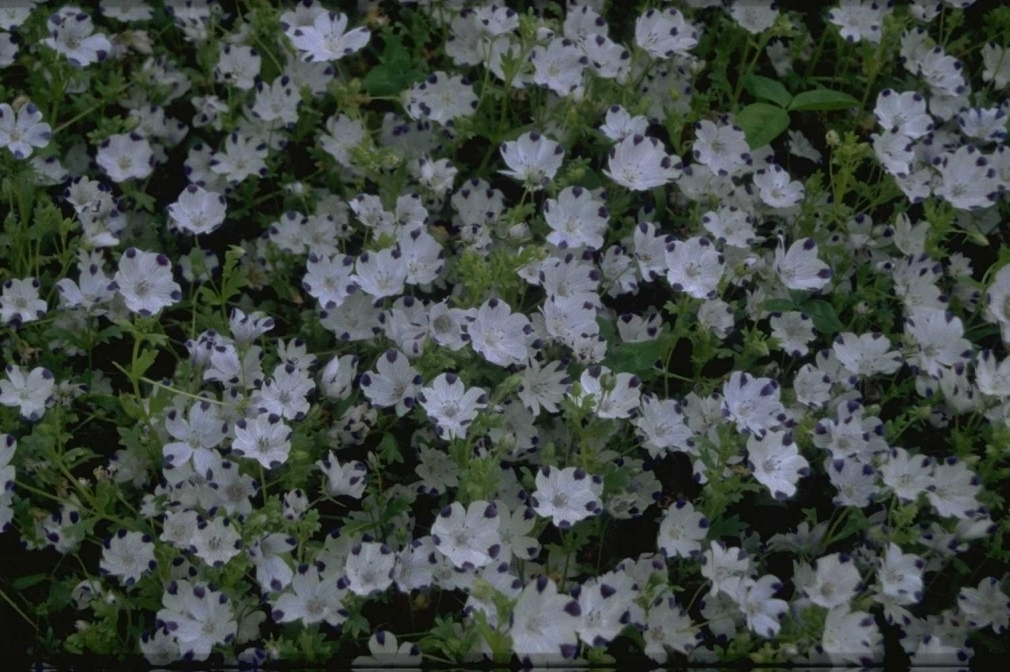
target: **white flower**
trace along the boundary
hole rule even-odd
[[[369,669],[385,667],[399,668],[405,666],[421,666],[422,657],[418,646],[406,641],[400,643],[394,634],[385,630],[379,630],[369,638],[368,645],[371,656],[360,656],[354,659],[352,663],[355,669]]]
[[[203,519],[198,523],[197,530],[192,536],[190,550],[210,566],[221,567],[242,551],[242,540],[240,534],[230,519],[226,517],[217,517],[209,521]]]
[[[691,24],[687,23],[679,10],[671,7],[663,11],[651,9],[637,19],[635,29],[635,40],[638,45],[654,58],[665,59],[676,55],[685,56],[698,44],[698,32]]]
[[[692,653],[701,640],[703,634],[698,627],[694,625],[686,611],[678,605],[673,596],[659,596],[649,608],[643,636],[645,643],[644,651],[650,658],[658,663],[663,664],[668,660],[667,648],[685,655]]]
[[[15,406],[19,407],[21,417],[32,422],[40,419],[47,406],[54,398],[55,382],[53,374],[48,370],[39,366],[33,369],[26,375],[19,365],[8,364],[5,369],[7,376],[7,380],[0,380],[0,404],[11,407]]]
[[[684,241],[672,241],[666,244],[665,260],[668,267],[666,277],[673,290],[683,292],[694,298],[701,299],[715,299],[725,265],[725,259],[706,236],[690,238]]]
[[[804,587],[803,591],[812,603],[827,609],[832,609],[846,605],[862,588],[861,577],[850,555],[842,553],[836,553],[819,558],[816,562],[816,573],[811,585]]]
[[[48,309],[46,302],[40,298],[39,291],[41,284],[37,278],[26,278],[24,279],[9,279],[3,283],[0,295],[0,322],[17,327],[25,323],[36,321],[44,316]]]
[[[608,158],[608,168],[603,172],[617,184],[634,191],[646,191],[673,181],[681,175],[682,163],[678,157],[667,155],[662,142],[654,138],[636,134],[626,137],[609,151]]]
[[[486,566],[499,557],[502,540],[499,532],[500,520],[499,512],[494,504],[479,500],[470,503],[466,509],[458,502],[454,502],[442,510],[431,527],[431,536],[436,548],[457,568],[472,569]]]
[[[101,142],[95,160],[114,182],[123,182],[130,179],[144,179],[151,175],[154,163],[154,155],[150,144],[147,139],[134,133],[129,134],[113,134]]]
[[[217,229],[224,221],[226,213],[226,200],[224,196],[216,192],[209,192],[196,185],[189,185],[180,195],[176,201],[168,206],[168,212],[174,224],[180,228],[194,235],[207,234]]]
[[[6,103],[0,104],[0,145],[8,148],[15,158],[19,160],[27,158],[32,154],[34,148],[42,148],[47,146],[51,137],[51,127],[48,123],[42,122],[43,114],[33,102],[28,101],[15,113],[11,106]]]
[[[962,145],[952,152],[947,152],[934,159],[934,164],[942,178],[939,185],[934,187],[934,193],[945,200],[958,210],[970,210],[990,207],[997,199],[999,188],[995,169],[989,165],[989,161],[972,145]]]
[[[191,583],[187,579],[171,582],[162,599],[163,608],[157,612],[156,628],[164,628],[175,635],[183,657],[198,661],[206,660],[215,645],[233,642],[238,628],[230,602],[225,594],[211,588],[205,583]]]
[[[155,569],[157,565],[154,553],[154,545],[150,536],[139,532],[131,532],[121,529],[115,536],[105,541],[100,569],[103,574],[110,574],[119,578],[125,587],[132,586],[146,571]]]
[[[290,591],[281,594],[273,603],[272,620],[278,623],[285,623],[299,620],[305,625],[324,622],[337,627],[346,620],[348,613],[343,606],[342,600],[347,591],[337,580],[321,580],[317,566],[304,564],[299,566],[291,580]]]
[[[574,658],[578,641],[576,630],[581,612],[578,602],[566,595],[559,594],[555,582],[542,574],[523,588],[510,618],[509,631],[512,641],[512,650],[523,660],[531,663],[555,661],[562,657]]]
[[[112,44],[103,33],[93,34],[94,28],[91,18],[83,12],[66,11],[71,8],[65,8],[50,17],[47,24],[51,36],[42,41],[46,46],[67,57],[71,64],[77,67],[84,67],[96,62],[103,61],[112,49]]]
[[[881,39],[884,16],[890,13],[890,2],[885,3],[872,0],[840,0],[839,6],[830,10],[828,16],[830,22],[839,27],[841,36],[849,42],[858,42],[864,39],[873,44],[879,44]]]
[[[430,418],[436,422],[436,432],[444,441],[465,437],[469,424],[476,418],[478,410],[487,407],[487,395],[483,389],[475,387],[467,389],[455,373],[443,373],[432,381],[431,386],[423,388],[418,392],[418,400]]]
[[[773,496],[778,500],[787,499],[796,493],[796,484],[800,477],[809,474],[809,462],[799,454],[798,448],[790,433],[779,430],[770,430],[761,437],[751,435],[747,441],[748,460],[753,474],[756,480],[767,487]]]
[[[287,460],[291,445],[289,439],[292,430],[281,420],[280,416],[270,413],[262,412],[251,420],[244,418],[237,421],[235,425],[235,436],[231,449],[238,457],[246,457],[254,460],[267,469],[277,469]]]
[[[754,174],[753,183],[759,190],[760,199],[767,205],[773,208],[789,208],[801,202],[804,197],[804,185],[798,181],[791,181],[788,173],[778,165],[773,164],[769,169],[761,169]]]
[[[783,586],[777,577],[773,575],[766,575],[757,580],[747,579],[741,582],[737,597],[741,610],[746,618],[748,628],[759,635],[769,638],[775,637],[781,628],[780,620],[784,617],[788,610],[789,606],[787,602],[773,597]]]
[[[321,11],[310,25],[304,25],[293,28],[289,35],[293,45],[300,51],[302,60],[310,62],[317,61],[334,61],[359,51],[366,46],[370,38],[370,33],[367,28],[360,27],[347,31],[348,17],[343,14]]]
[[[1001,591],[999,581],[994,577],[986,577],[980,581],[977,588],[961,588],[958,597],[958,607],[965,616],[972,627],[981,628],[991,625],[994,632],[998,634],[1005,632],[1010,624],[1010,599]]]
[[[609,213],[603,201],[597,199],[593,193],[578,186],[564,188],[559,194],[557,200],[549,199],[545,201],[543,208],[545,220],[552,230],[546,237],[548,242],[563,249],[585,247],[600,249],[603,245],[609,217]]]
[[[708,120],[703,120],[695,124],[695,140],[692,153],[695,159],[706,166],[714,173],[720,176],[735,174],[745,167],[750,160],[750,149],[743,132],[739,127],[727,125],[718,125]]]
[[[625,137],[636,135],[645,135],[649,125],[647,117],[641,115],[632,117],[629,112],[619,105],[615,104],[608,109],[604,125],[600,127],[600,131],[610,139],[616,142],[622,141]]]
[[[509,170],[499,171],[522,182],[528,190],[540,190],[550,182],[562,165],[564,151],[560,144],[544,137],[536,131],[530,131],[520,136],[517,140],[503,143],[499,150]]]
[[[701,552],[702,542],[708,534],[709,521],[701,513],[696,511],[691,503],[681,499],[667,509],[660,524],[657,540],[657,546],[660,552],[667,557],[691,557]]]
[[[758,434],[779,425],[784,417],[784,408],[780,400],[780,388],[777,382],[768,378],[756,378],[745,372],[733,371],[723,387],[722,411],[724,415],[735,423],[739,431],[745,430]]]
[[[750,558],[744,549],[736,547],[728,547],[721,542],[711,541],[709,550],[705,551],[702,557],[702,576],[711,581],[710,596],[722,593],[735,599],[740,585],[750,572]]]
[[[181,288],[173,279],[170,262],[165,255],[140,251],[131,247],[126,250],[120,260],[118,271],[109,287],[110,291],[117,291],[123,298],[128,309],[144,316],[151,316],[182,299]]]
[[[927,112],[926,99],[917,91],[906,91],[899,94],[892,89],[888,88],[881,91],[878,95],[874,109],[874,116],[883,130],[911,139],[919,138],[930,132],[934,126],[933,120]]]
[[[851,612],[848,603],[829,609],[822,634],[821,646],[831,661],[873,667],[882,660],[883,650],[883,638],[871,614],[864,612]]]
[[[876,332],[859,335],[847,332],[836,337],[832,349],[839,363],[849,372],[857,376],[871,376],[878,373],[892,374],[901,368],[903,361],[900,353],[892,348],[888,338]]]
[[[354,544],[347,558],[344,568],[344,581],[347,588],[356,595],[364,596],[383,591],[393,583],[393,574],[396,557],[388,546],[384,544],[372,542]]]
[[[828,265],[817,258],[818,248],[813,238],[806,238],[794,242],[786,253],[782,243],[776,248],[774,268],[779,278],[787,288],[797,290],[818,290],[824,288],[832,277],[831,269]]]
[[[526,338],[532,331],[529,320],[524,314],[511,312],[511,307],[506,303],[497,299],[492,299],[482,304],[466,328],[474,350],[490,363],[501,366],[521,363],[526,360],[528,352],[525,344]]]
[[[606,419],[629,418],[634,414],[640,403],[641,395],[641,381],[638,377],[626,372],[614,374],[607,366],[595,365],[587,368],[580,377],[580,394],[571,396],[579,405],[588,398],[592,400],[591,407],[598,417]]]
[[[328,494],[333,497],[346,496],[356,499],[361,499],[367,484],[367,468],[364,462],[358,461],[349,461],[341,465],[332,450],[325,459],[315,462],[328,478],[326,489]]]
[[[554,525],[562,529],[568,529],[575,523],[601,512],[600,498],[603,488],[603,482],[601,476],[590,476],[580,468],[570,467],[563,469],[542,467],[535,478],[536,488],[530,499],[532,507],[540,516],[550,517]]]

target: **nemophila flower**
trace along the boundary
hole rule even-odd
[[[638,586],[630,575],[620,571],[613,571],[601,576],[587,579],[583,584],[573,589],[573,595],[577,598],[581,613],[576,630],[581,640],[592,646],[604,646],[618,636],[625,626],[642,627],[644,623],[644,610],[634,600],[639,592]]]
[[[963,145],[954,151],[945,153],[934,159],[934,165],[940,173],[941,182],[933,188],[934,193],[948,202],[955,208],[961,210],[970,210],[988,207],[994,203],[998,195],[998,183],[996,179],[996,172],[987,159],[972,145]]]
[[[735,423],[739,431],[747,431],[760,435],[767,430],[779,426],[785,418],[784,408],[780,400],[780,388],[777,382],[768,378],[756,378],[745,372],[733,371],[722,389],[722,414]]]
[[[694,446],[693,440],[694,433],[685,423],[680,404],[671,398],[661,400],[650,394],[642,396],[641,408],[631,422],[635,427],[644,447],[653,459],[659,458],[667,452],[672,450],[689,452]]]
[[[319,301],[320,306],[330,309],[340,306],[350,293],[357,289],[353,279],[354,260],[351,256],[340,254],[333,256],[319,256],[314,253],[310,253],[307,264],[307,272],[302,282],[302,287],[313,297]]]
[[[545,47],[535,47],[530,53],[529,58],[534,67],[533,83],[547,88],[561,96],[568,96],[580,90],[582,86],[583,72],[590,60],[576,43],[567,38],[556,38],[549,41]]]
[[[709,595],[714,597],[717,593],[723,593],[735,600],[741,582],[748,577],[751,571],[751,559],[744,549],[737,547],[728,547],[722,542],[712,541],[709,548],[701,557],[702,565],[701,570],[702,576],[711,582]]]
[[[984,67],[982,74],[983,81],[992,82],[997,91],[1005,88],[1010,82],[1010,54],[1007,49],[993,42],[989,42],[982,47],[982,56]]]
[[[645,644],[643,652],[658,663],[665,664],[668,658],[668,649],[684,655],[690,655],[700,643],[703,635],[699,627],[695,626],[687,612],[678,604],[673,596],[659,596],[649,608],[644,630],[642,634]]]
[[[207,234],[217,229],[224,221],[227,209],[225,197],[221,194],[205,190],[200,186],[190,184],[180,195],[175,202],[168,206],[168,213],[174,225],[194,235]]]
[[[760,437],[751,435],[747,442],[748,462],[755,479],[768,488],[772,495],[779,500],[787,499],[795,494],[798,478],[809,474],[809,462],[799,454],[799,450],[790,433],[779,430],[770,430]]]
[[[232,642],[237,634],[238,625],[229,599],[224,593],[203,582],[193,583],[187,580],[178,580],[170,583],[162,597],[163,608],[157,612],[156,627],[165,629],[175,635],[183,660],[205,661],[214,646]]]
[[[802,132],[794,130],[787,131],[789,153],[794,156],[806,159],[818,164],[822,163],[823,159],[822,155]]]
[[[635,375],[625,372],[613,373],[607,366],[595,365],[586,369],[580,377],[580,392],[572,396],[576,403],[580,404],[588,398],[592,400],[591,407],[598,417],[605,419],[630,418],[634,415],[641,399],[641,380]]]
[[[116,576],[124,586],[130,587],[147,571],[155,569],[157,565],[155,558],[153,541],[150,536],[139,532],[130,532],[121,528],[116,535],[106,540],[101,561],[99,566],[102,573]]]
[[[363,392],[373,405],[383,408],[395,406],[396,414],[401,417],[414,407],[417,393],[423,381],[418,371],[411,366],[406,356],[395,350],[387,350],[376,362],[376,372],[365,372],[358,381]]]
[[[886,461],[878,468],[882,481],[903,501],[913,501],[933,483],[932,475],[935,463],[927,456],[913,456],[904,449],[899,447],[893,447],[890,452]]]
[[[877,332],[873,332],[860,335],[847,332],[837,336],[832,347],[833,352],[839,363],[849,372],[856,376],[871,376],[879,373],[892,374],[902,367],[902,355],[896,350],[892,350],[889,338]]]
[[[17,446],[17,442],[14,436],[9,434],[1,434],[0,439],[0,533],[6,531],[13,518],[13,490],[15,486],[16,467],[11,465]]]
[[[782,588],[782,584],[775,575],[766,575],[755,581],[751,579],[744,579],[739,586],[737,597],[741,611],[745,615],[748,628],[752,631],[766,638],[772,638],[776,636],[782,627],[780,621],[786,614],[790,605],[785,601],[773,597]]]
[[[113,134],[101,142],[96,157],[96,162],[115,183],[123,182],[130,179],[145,179],[150,175],[153,169],[154,161],[153,151],[147,139],[133,133],[128,134]]]
[[[809,353],[808,343],[814,339],[814,329],[811,318],[804,313],[796,311],[788,311],[784,313],[772,315],[768,321],[772,329],[772,336],[778,340],[780,349],[795,357],[799,357]]]
[[[773,208],[788,208],[800,203],[804,197],[804,188],[801,182],[791,180],[789,174],[778,165],[772,164],[769,168],[759,170],[754,174],[753,183],[758,188],[761,201]]]
[[[343,573],[343,583],[348,590],[357,595],[366,596],[386,590],[393,582],[393,575],[396,556],[386,544],[371,542],[356,543],[347,558]]]
[[[564,396],[570,388],[571,380],[570,376],[566,373],[564,363],[559,361],[552,361],[542,364],[537,359],[531,359],[522,372],[522,381],[516,395],[530,412],[536,416],[542,410],[548,413],[556,413],[560,410],[560,406]]]
[[[527,190],[539,190],[546,186],[553,178],[562,165],[564,151],[561,145],[543,136],[539,132],[531,131],[520,136],[517,140],[502,143],[500,150],[502,157],[509,169],[500,172],[521,181]]]
[[[40,419],[46,408],[54,399],[55,381],[52,373],[47,369],[40,367],[33,368],[26,376],[24,369],[15,364],[8,364],[5,368],[7,380],[0,380],[0,404],[11,407],[18,407],[22,418],[33,422]]]
[[[975,628],[984,628],[991,625],[994,632],[998,634],[1005,632],[1010,625],[1010,599],[1002,592],[999,581],[994,577],[989,576],[981,580],[977,588],[966,587],[961,589],[958,595],[958,607],[970,625]]]
[[[874,153],[888,173],[898,176],[906,176],[910,174],[915,157],[912,141],[908,137],[890,131],[879,134],[872,134]]]
[[[126,250],[120,260],[118,269],[108,290],[118,292],[125,302],[128,309],[144,316],[150,316],[181,300],[181,287],[173,280],[170,262],[165,255],[140,251],[131,247]]]
[[[972,355],[971,343],[964,336],[963,322],[950,312],[929,307],[915,307],[909,311],[908,316],[905,320],[905,332],[910,338],[915,349],[914,353],[908,358],[909,364],[930,376],[938,376],[941,368],[951,367],[957,364],[967,364]]]
[[[168,411],[164,424],[165,429],[174,441],[164,443],[162,450],[164,455],[166,468],[178,467],[192,460],[197,473],[205,473],[211,468],[214,450],[227,435],[227,424],[221,417],[218,406],[207,401],[202,401],[193,404],[189,409],[187,417],[184,417],[180,410],[174,408]]]
[[[112,44],[103,33],[94,33],[94,26],[90,16],[82,12],[69,11],[65,8],[49,17],[47,24],[50,36],[42,40],[43,44],[66,57],[71,64],[77,67],[85,67],[93,63],[103,61],[112,49]]]
[[[976,499],[981,490],[981,483],[977,475],[970,470],[963,461],[952,456],[935,466],[932,477],[934,482],[927,489],[927,497],[941,517],[956,517],[963,520],[972,518],[982,504]]]
[[[702,544],[708,533],[709,522],[704,515],[694,509],[691,503],[683,499],[679,500],[667,509],[661,521],[657,538],[657,548],[667,558],[679,556],[684,557],[693,557],[701,552]]]
[[[934,129],[934,122],[927,112],[925,99],[919,92],[913,91],[897,92],[892,89],[888,88],[881,91],[878,95],[873,113],[876,120],[885,131],[912,139],[916,139],[926,135]]]
[[[678,157],[667,155],[662,142],[655,138],[641,135],[634,135],[626,137],[609,151],[608,158],[608,168],[603,172],[617,184],[634,191],[646,191],[673,181],[681,175],[682,163]]]
[[[216,64],[213,71],[215,81],[245,91],[253,89],[261,69],[262,58],[255,48],[243,45],[223,44]]]
[[[1007,135],[1007,115],[1003,108],[995,107],[993,108],[974,108],[962,111],[957,117],[957,121],[963,135],[979,142],[984,145],[994,142],[1005,142]]]
[[[27,101],[15,112],[11,106],[6,103],[0,104],[0,146],[6,147],[16,159],[21,160],[30,157],[34,148],[42,148],[48,145],[52,130],[49,124],[42,121],[43,117],[42,113],[33,102]]]
[[[788,289],[799,290],[818,290],[824,288],[832,277],[830,266],[817,258],[818,247],[813,238],[805,238],[794,242],[786,252],[783,242],[776,248],[774,268],[779,278]]]
[[[454,502],[442,510],[431,527],[432,540],[436,548],[443,555],[457,568],[470,569],[482,567],[489,564],[499,557],[501,550],[501,536],[499,530],[501,520],[497,509],[494,504],[479,500],[470,503],[466,508],[458,502]]]
[[[235,425],[235,437],[232,444],[232,452],[240,457],[245,457],[256,460],[265,468],[272,469],[280,467],[287,459],[291,446],[290,442],[291,428],[284,423],[279,415],[264,411],[251,419],[241,418]]]
[[[901,547],[892,542],[888,544],[884,555],[878,558],[877,585],[877,594],[873,597],[877,602],[908,605],[920,602],[923,596],[922,591],[924,585],[922,576],[926,565],[924,560],[915,554],[903,553]]]
[[[578,642],[576,631],[581,613],[578,602],[566,595],[559,594],[555,582],[542,574],[524,587],[511,614],[508,631],[512,641],[512,649],[524,663],[534,664],[540,662],[556,661],[559,657],[572,658],[576,653]]]
[[[662,59],[671,58],[676,55],[689,56],[689,51],[698,45],[698,32],[694,26],[685,21],[682,13],[677,8],[669,8],[664,11],[650,9],[637,19],[635,29],[635,43],[653,57]]]
[[[884,17],[890,13],[891,2],[882,0],[840,0],[839,6],[830,10],[827,17],[831,23],[839,27],[841,36],[849,42],[859,42],[864,39],[873,44],[879,44],[881,39]]]
[[[554,525],[562,529],[568,529],[575,523],[601,512],[600,498],[604,483],[600,476],[590,476],[580,468],[570,467],[563,469],[542,467],[535,478],[536,490],[531,496],[531,506],[539,515],[551,518]]]
[[[578,186],[564,188],[558,195],[557,200],[551,199],[546,200],[543,207],[545,221],[552,230],[546,237],[548,242],[562,249],[585,247],[600,249],[604,243],[604,236],[609,218],[609,213],[603,201],[599,199],[590,191]]]
[[[252,176],[266,177],[267,167],[265,161],[268,151],[266,145],[255,138],[248,137],[236,131],[230,134],[226,140],[222,149],[215,153],[209,164],[210,170],[214,173],[222,176],[231,183],[237,184]]]
[[[276,367],[272,376],[258,393],[253,396],[253,402],[262,413],[275,414],[289,420],[302,420],[308,412],[310,407],[307,397],[315,387],[314,383],[306,372],[291,364],[283,364]]]
[[[772,0],[737,0],[732,3],[728,11],[736,22],[749,33],[756,35],[772,27],[779,16],[778,4]]]
[[[648,128],[648,118],[640,115],[632,117],[625,108],[615,104],[609,108],[605,117],[605,123],[600,127],[600,131],[611,140],[618,142],[629,136],[640,135],[644,136]]]
[[[704,301],[698,309],[697,314],[699,324],[713,333],[717,338],[724,339],[732,332],[735,322],[733,308],[720,299]]]
[[[486,392],[477,386],[467,389],[455,373],[443,373],[434,379],[429,386],[418,391],[417,397],[429,418],[436,423],[436,434],[445,441],[465,437],[469,424],[476,418],[478,410],[486,408],[487,402]]]
[[[0,321],[16,327],[42,318],[46,313],[48,309],[46,301],[40,298],[39,292],[41,284],[37,278],[27,278],[23,279],[10,279],[4,282],[0,294]]]
[[[1003,398],[1010,397],[1010,357],[999,361],[991,349],[984,349],[978,353],[975,363],[975,382],[978,389],[982,394]]]
[[[204,519],[199,522],[190,542],[190,550],[210,566],[221,567],[242,551],[242,536],[228,517],[216,517],[208,521]]]
[[[348,17],[344,14],[323,11],[316,16],[311,25],[304,25],[293,27],[288,35],[292,43],[301,53],[302,61],[335,61],[361,50],[368,44],[371,34],[367,28],[359,27],[347,31]]]
[[[718,125],[708,120],[703,120],[695,124],[695,141],[693,145],[692,155],[696,160],[705,165],[717,175],[724,176],[736,173],[745,167],[750,160],[750,149],[743,132],[738,126]]]
[[[412,119],[427,119],[444,125],[452,122],[454,118],[472,116],[476,110],[478,99],[469,80],[460,75],[450,75],[443,71],[436,71],[428,75],[425,80],[414,86],[404,94],[405,99],[404,108]]]
[[[693,298],[702,299],[715,299],[725,265],[725,259],[708,238],[703,236],[690,238],[684,241],[671,241],[666,244],[665,259],[667,268],[666,277],[674,291],[684,292]]]
[[[361,461],[349,461],[342,465],[331,451],[326,458],[315,463],[323,471],[327,478],[326,491],[331,497],[346,496],[355,499],[361,499],[367,484],[367,466]]]
[[[830,609],[825,620],[820,647],[828,656],[831,661],[852,664],[858,664],[869,667],[880,661],[883,655],[883,638],[871,614],[861,611],[851,612],[848,603]]]
[[[340,582],[330,579],[322,580],[318,566],[302,564],[297,569],[292,578],[289,590],[278,596],[272,603],[271,617],[274,622],[281,623],[300,621],[305,625],[316,623],[325,622],[333,626],[339,626],[349,617],[342,601],[347,592],[346,588]]]
[[[510,305],[497,299],[492,299],[481,305],[467,327],[471,345],[476,352],[489,362],[501,366],[507,366],[521,363],[526,360],[528,352],[525,342],[532,329],[528,319],[523,313],[512,313]]]
[[[935,96],[956,96],[964,92],[966,85],[963,63],[954,57],[946,54],[940,46],[935,46],[931,49],[924,49],[911,64],[913,72],[923,78],[927,83]]]
[[[421,185],[433,192],[437,197],[442,198],[452,189],[454,181],[459,171],[447,158],[435,160],[424,154],[411,167],[412,173]]]
[[[862,588],[861,577],[852,557],[844,553],[835,553],[819,558],[816,562],[816,571],[812,583],[803,588],[803,593],[812,603],[827,609],[832,609],[846,605],[851,601]]]
[[[400,643],[394,634],[385,630],[379,630],[369,638],[368,645],[370,656],[359,656],[354,659],[352,664],[357,669],[369,669],[385,667],[420,666],[422,661],[421,651],[418,646],[407,641]]]
[[[376,252],[364,252],[355,260],[355,272],[351,277],[351,281],[362,291],[372,297],[377,299],[396,296],[403,292],[407,273],[407,268],[402,259],[402,255],[399,246],[382,249]]]

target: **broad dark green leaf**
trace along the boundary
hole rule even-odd
[[[773,79],[756,75],[748,75],[743,80],[743,88],[756,98],[772,102],[784,108],[788,107],[793,98],[782,83]]]
[[[789,115],[780,107],[767,103],[759,102],[746,106],[736,114],[736,123],[744,132],[748,143],[753,150],[770,143],[787,129],[790,122]]]
[[[815,328],[822,333],[830,335],[838,333],[844,330],[845,326],[841,323],[832,304],[826,301],[820,300],[813,300],[806,303],[799,309],[810,316]]]
[[[798,94],[789,105],[787,109],[791,111],[842,110],[859,106],[860,102],[849,94],[828,89],[816,89]]]
[[[795,310],[797,309],[796,303],[788,299],[770,299],[764,302],[763,307],[766,311],[773,312],[785,312]]]
[[[362,80],[363,87],[371,96],[395,96],[423,77],[424,73],[415,68],[408,51],[403,45],[399,36],[393,33],[388,33],[384,36],[385,44],[380,64],[369,71]]]

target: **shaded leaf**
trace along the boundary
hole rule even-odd
[[[791,111],[841,110],[859,106],[860,102],[849,94],[828,89],[816,89],[798,94],[789,105],[787,109]]]
[[[773,79],[756,75],[749,75],[743,78],[743,88],[756,98],[772,102],[784,108],[788,107],[793,98],[782,83]]]
[[[744,131],[748,144],[753,150],[770,143],[787,129],[790,122],[789,115],[780,107],[771,104],[759,102],[746,106],[736,114],[736,124]]]

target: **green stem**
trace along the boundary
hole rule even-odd
[[[7,594],[1,587],[0,590],[0,595],[21,618],[26,622],[37,632],[39,631],[38,625],[24,613],[21,609]]]

